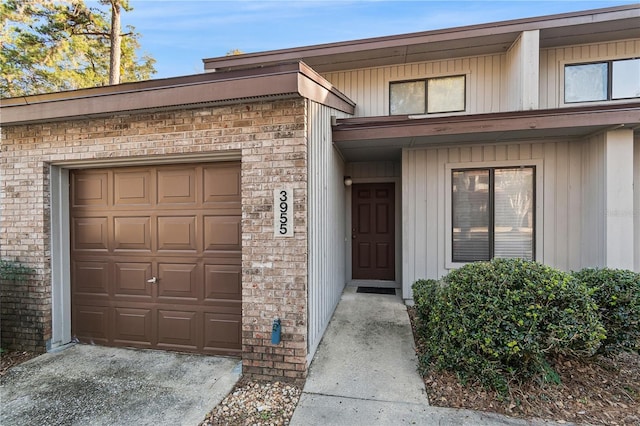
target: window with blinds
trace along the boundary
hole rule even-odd
[[[507,168],[489,168],[452,170],[452,262],[467,262],[489,260],[495,257],[534,259],[534,242],[535,166]]]

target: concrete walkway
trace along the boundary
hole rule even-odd
[[[122,349],[82,345],[77,345],[56,353],[47,353],[11,369],[0,381],[0,422],[1,426],[26,425],[180,425],[195,426],[204,419],[205,415],[227,395],[240,377],[240,359],[171,353],[161,351]]]
[[[302,425],[391,425],[408,424],[431,425],[517,425],[550,424],[513,419],[495,414],[466,410],[442,408],[429,406],[424,384],[417,371],[417,364],[411,327],[404,303],[399,296],[356,293],[356,288],[347,287],[312,362],[307,380],[300,400],[291,421],[291,426]]]

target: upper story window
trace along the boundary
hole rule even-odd
[[[464,75],[456,76],[439,77],[413,81],[395,82],[390,82],[390,105],[389,110],[391,115],[459,112],[465,110],[466,95],[465,97],[466,78]]]
[[[603,101],[636,98],[640,97],[640,58],[613,60],[591,63],[565,65],[564,102],[569,103]]]

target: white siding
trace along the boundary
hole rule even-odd
[[[456,163],[464,164],[477,163],[477,167],[502,165],[515,162],[537,164],[536,212],[537,260],[564,270],[580,269],[583,264],[593,264],[602,258],[603,243],[595,241],[601,237],[597,230],[597,224],[602,223],[596,210],[582,207],[596,205],[602,191],[594,191],[591,180],[600,173],[597,168],[598,158],[590,157],[591,144],[580,141],[540,141],[523,143],[482,145],[407,150],[403,152],[403,271],[403,292],[408,295],[412,283],[421,278],[439,278],[448,272],[446,230],[448,209],[446,202],[448,195],[446,166],[455,167]],[[593,244],[583,241],[582,237],[590,227],[593,231]],[[593,174],[591,167],[596,167]]]
[[[506,77],[508,90],[505,92],[509,95],[505,102],[508,106],[509,110],[529,110],[538,108],[539,56],[539,30],[523,32],[513,44],[507,52],[506,59]]]
[[[604,222],[606,203],[604,182],[605,184],[604,139],[604,134],[599,134],[588,139],[584,145],[582,160],[583,167],[582,188],[583,199],[582,228],[584,245],[582,255],[582,264],[601,267],[605,265],[605,231]]]
[[[308,263],[309,270],[308,285],[308,359],[311,360],[342,293],[345,283],[345,227],[344,214],[345,210],[344,163],[340,155],[334,147],[331,138],[331,115],[341,116],[342,114],[330,108],[308,100],[308,176],[309,230]]]
[[[640,56],[640,39],[627,40],[595,44],[589,44],[548,49],[542,49],[540,55],[540,109],[563,107],[563,68],[566,63],[586,62],[593,61],[634,57]]]
[[[634,220],[633,216],[634,204],[633,190],[634,170],[634,149],[633,130],[629,128],[620,128],[613,130],[607,131],[605,137],[605,183],[606,205],[605,227],[606,231],[606,266],[611,268],[634,269],[634,249],[633,232]]]
[[[640,39],[546,49],[541,49],[538,55],[529,52],[537,45],[537,32],[525,32],[507,53],[433,61],[324,73],[324,77],[357,104],[355,117],[384,116],[389,114],[389,82],[449,75],[463,74],[467,75],[466,109],[465,114],[500,112],[535,108],[536,104],[541,109],[562,107],[562,66],[568,62],[592,61],[640,56]],[[537,83],[535,74],[539,74],[539,93],[532,93]],[[539,72],[529,68],[535,65],[535,60],[539,60]]]
[[[323,76],[357,104],[355,116],[360,117],[389,115],[389,82],[449,75],[459,75],[463,74],[467,76],[466,113],[484,113],[505,111],[507,107],[502,98],[507,94],[507,89],[501,86],[503,84],[506,55],[502,54],[426,62],[325,73]]]
[[[640,135],[635,137],[634,144],[634,254],[635,258],[634,265],[634,269],[636,272],[640,272]]]
[[[639,197],[638,188],[640,165],[639,140],[633,140],[631,129],[619,129],[592,136],[585,141],[582,158],[583,170],[582,188],[583,200],[583,224],[582,228],[583,238],[582,266],[624,268],[638,270],[639,231],[638,204]]]

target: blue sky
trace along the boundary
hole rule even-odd
[[[122,25],[133,25],[141,35],[142,50],[157,59],[155,78],[160,78],[199,73],[203,71],[202,59],[226,55],[229,50],[239,49],[246,53],[333,42],[469,25],[528,17],[629,4],[634,1],[575,1],[570,0],[542,1],[429,1],[388,1],[376,0],[304,1],[265,0],[255,1],[225,1],[203,0],[191,1],[129,0],[135,10],[123,14]]]

